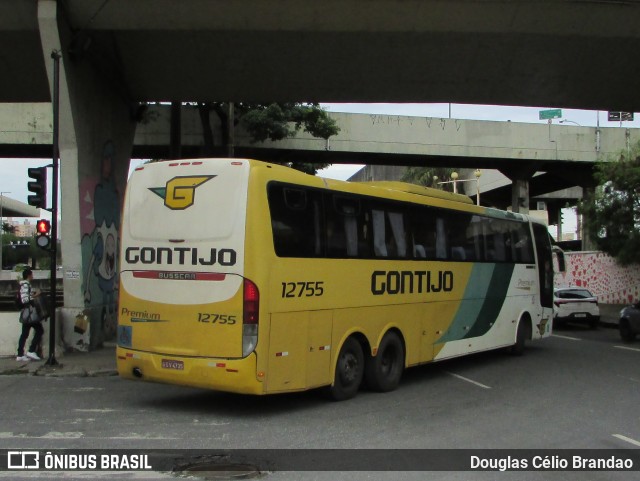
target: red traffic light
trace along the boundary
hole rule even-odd
[[[49,220],[45,219],[41,219],[37,221],[36,228],[37,233],[43,235],[48,235],[50,232],[51,227],[50,222]]]

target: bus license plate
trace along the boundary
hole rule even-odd
[[[161,364],[162,368],[167,369],[180,370],[184,370],[184,362],[182,361],[166,359],[162,359]]]

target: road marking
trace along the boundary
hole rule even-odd
[[[459,379],[470,383],[485,389],[490,389],[492,388],[488,386],[470,379],[460,375],[447,371],[446,372],[450,375]]]
[[[621,440],[636,446],[640,447],[640,442],[630,438],[623,435],[617,434],[613,434],[612,436],[617,438]]]
[[[72,439],[77,439],[85,437],[84,433],[80,432],[50,432],[40,436],[32,436],[22,433],[4,432],[0,432],[0,439],[55,439],[59,440]]]
[[[105,408],[103,409],[75,409],[73,410],[77,412],[96,413],[105,413],[114,412],[117,410],[113,409]]]
[[[158,435],[148,434],[126,433],[120,436],[105,437],[95,436],[87,436],[81,432],[50,432],[40,436],[29,435],[22,433],[4,432],[0,432],[0,439],[6,440],[17,439],[44,439],[67,440],[73,440],[81,438],[86,439],[115,440],[177,440],[183,438],[171,437],[167,437]],[[212,438],[218,440],[224,440],[226,433],[222,437]]]
[[[583,339],[573,337],[560,335],[556,334],[552,334],[552,337],[555,337],[570,340],[576,341],[580,341]]]
[[[612,346],[615,348],[620,349],[633,351],[640,352],[640,350],[639,348],[635,348],[624,346]]]

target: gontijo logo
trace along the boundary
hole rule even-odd
[[[173,210],[183,210],[193,205],[195,197],[195,189],[216,176],[214,175],[203,175],[199,176],[178,176],[173,178],[167,182],[165,187],[160,187],[150,188],[148,189],[164,200],[164,205]]]

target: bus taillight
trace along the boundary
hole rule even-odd
[[[248,356],[255,348],[257,343],[259,316],[259,291],[257,287],[252,281],[244,279],[243,312],[243,357]]]

